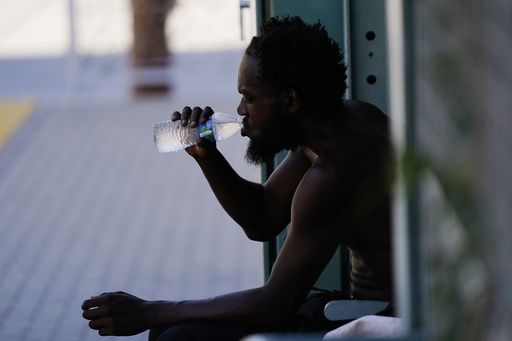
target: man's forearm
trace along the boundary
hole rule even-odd
[[[207,299],[175,302],[169,301],[159,301],[149,302],[151,308],[147,311],[151,316],[151,327],[164,326],[170,326],[181,323],[190,322],[208,322],[241,324],[271,326],[285,323],[292,316],[293,312],[275,298],[266,297],[262,288],[258,288],[229,294]]]
[[[195,158],[203,172],[217,199],[224,209],[244,230],[255,232],[265,227],[264,218],[265,202],[263,185],[243,179],[238,175],[220,152],[216,150],[204,158]]]

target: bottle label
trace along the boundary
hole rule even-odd
[[[215,138],[213,134],[212,121],[210,117],[204,124],[198,123],[197,129],[199,137],[206,140],[211,141],[215,141]]]

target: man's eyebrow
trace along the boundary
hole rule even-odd
[[[250,82],[252,83],[244,84],[241,88],[237,88],[238,92],[243,95],[249,95],[254,94],[254,93],[259,91],[259,88],[261,88],[261,84],[257,82]]]

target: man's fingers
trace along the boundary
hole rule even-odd
[[[177,110],[171,116],[171,120],[174,121],[181,120],[181,125],[184,126],[190,125],[191,128],[196,128],[199,123],[204,123],[212,116],[214,112],[211,108],[207,106],[204,110],[200,107],[196,107],[192,108],[188,106],[185,106],[180,114]]]
[[[177,111],[175,111],[171,116],[171,121],[176,121],[181,119],[181,113],[180,113]]]
[[[107,317],[105,317],[100,319],[92,320],[88,324],[90,328],[94,330],[98,330],[100,335],[104,336],[107,335],[112,335],[112,331],[113,327],[111,319]]]
[[[212,116],[214,112],[212,108],[208,106],[206,106],[202,112],[199,119],[199,122],[203,124]]]
[[[85,319],[92,320],[97,319],[104,315],[105,315],[105,309],[102,307],[96,307],[98,308],[93,308],[86,310],[83,311],[82,315]]]
[[[183,126],[187,126],[192,112],[192,109],[188,106],[187,106],[183,108],[181,115],[181,125]]]
[[[203,111],[203,109],[199,107],[194,107],[194,108],[191,113],[190,120],[190,126],[193,128],[197,127],[198,122],[201,115]]]
[[[96,308],[99,307],[107,302],[108,302],[109,298],[111,295],[110,293],[103,293],[102,295],[96,296],[91,297],[91,298],[84,301],[81,306],[82,310],[88,310],[92,308]]]
[[[209,141],[201,138],[196,141],[196,145],[201,148],[206,149],[210,149],[214,147],[215,147],[216,143],[213,141]]]
[[[89,299],[84,301],[81,306],[82,310],[86,310],[97,307],[99,306],[100,296],[95,296],[97,297],[92,297]]]
[[[102,316],[101,318],[100,308],[95,309],[91,309],[87,311],[84,311],[83,315],[85,319],[90,319],[90,322],[88,324],[90,328],[94,330],[98,330],[98,335],[103,336],[114,335],[113,331],[113,327],[112,318],[107,316]]]
[[[98,333],[101,336],[110,336],[115,335],[111,328],[110,327],[106,327],[99,330]]]

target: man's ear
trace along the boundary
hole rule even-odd
[[[294,113],[298,111],[300,107],[300,98],[299,94],[296,90],[292,89],[287,89],[289,90],[285,90],[282,94],[282,101],[283,105],[289,113]]]

